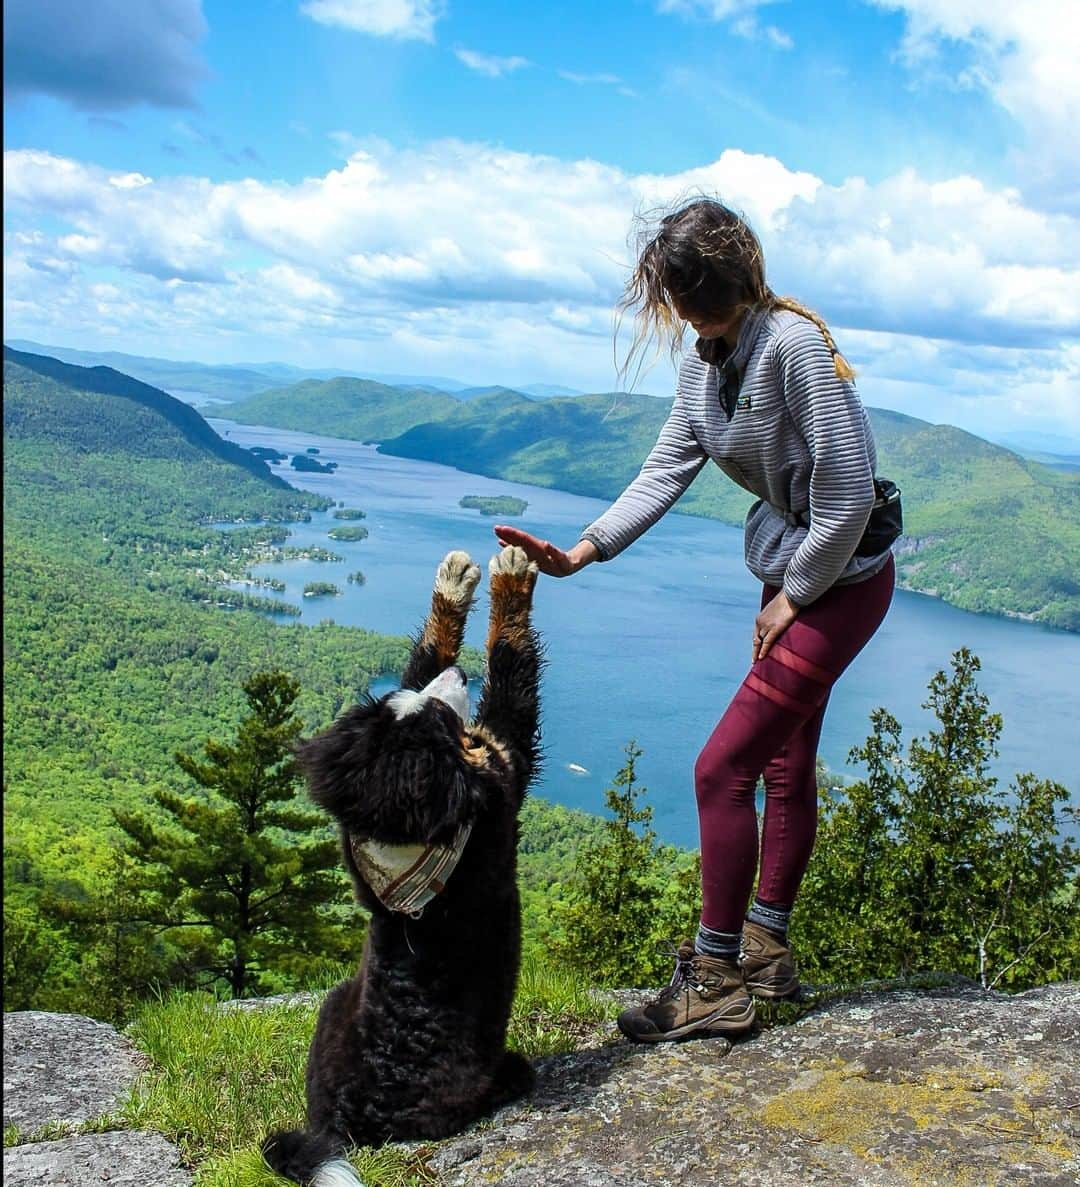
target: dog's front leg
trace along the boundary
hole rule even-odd
[[[402,688],[418,690],[456,662],[463,640],[466,621],[482,571],[463,550],[449,552],[437,568],[430,613],[419,636],[416,640],[402,679]]]
[[[477,713],[477,721],[512,752],[513,760],[520,768],[522,789],[533,776],[539,761],[539,683],[543,649],[531,623],[531,606],[538,570],[519,547],[507,547],[493,557],[490,563],[490,620],[487,644],[488,662],[486,678]]]

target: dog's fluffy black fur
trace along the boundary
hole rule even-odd
[[[517,818],[527,787],[538,769],[540,644],[529,620],[536,570],[520,549],[506,548],[491,560],[491,612],[486,679],[474,721],[466,723],[442,700],[430,698],[403,715],[390,695],[351,707],[329,730],[302,744],[298,753],[313,798],[340,823],[345,863],[360,901],[372,914],[359,972],[333,989],[321,1009],[307,1067],[307,1129],[273,1134],[263,1144],[264,1157],[276,1171],[302,1183],[337,1182],[345,1147],[398,1140],[442,1138],[531,1089],[534,1075],[526,1059],[504,1048],[520,953],[520,906],[516,883]],[[360,873],[350,848],[351,836],[392,844],[448,843],[462,824],[473,825],[468,843],[444,890],[415,918],[386,909]],[[403,689],[421,690],[456,660],[480,571],[464,553],[449,553],[438,569],[429,617],[413,648],[402,682]]]

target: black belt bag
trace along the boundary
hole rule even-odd
[[[903,532],[903,522],[900,489],[891,480],[874,478],[875,500],[865,531],[854,552],[855,556],[872,556],[885,552]]]
[[[891,480],[874,478],[875,500],[867,525],[853,555],[858,556],[873,556],[885,552],[902,533],[903,525],[900,489]],[[809,527],[809,511],[793,512],[774,507],[790,526]]]

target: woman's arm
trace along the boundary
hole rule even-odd
[[[582,532],[583,540],[594,545],[598,559],[609,560],[622,551],[658,521],[674,504],[700,472],[708,457],[697,438],[686,413],[681,391],[677,391],[670,413],[640,471],[611,507]]]

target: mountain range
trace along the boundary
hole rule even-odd
[[[879,473],[896,481],[904,492],[905,534],[895,547],[901,585],[970,610],[1010,615],[1080,631],[1080,472],[1045,466],[969,433],[886,410],[868,409],[878,446]],[[389,385],[370,379],[335,377],[275,386],[227,405],[227,415],[237,421],[377,443],[381,452],[450,465],[465,471],[607,499],[614,498],[635,475],[668,412],[671,401],[644,395],[605,393],[535,399],[519,391],[499,386],[448,393],[429,385]],[[5,359],[29,372],[51,377],[73,390],[105,392],[157,408],[213,449],[268,481],[278,481],[261,461],[218,437],[195,410],[154,387],[109,367],[84,368],[5,347]],[[678,511],[740,525],[752,498],[710,465],[677,504]]]
[[[970,610],[1014,615],[1069,629],[1080,630],[1080,472],[1048,467],[957,428],[937,425],[890,410],[869,408],[878,449],[879,475],[893,479],[903,490],[906,533],[895,548],[902,585]],[[385,387],[367,380],[339,379],[325,382],[313,381],[269,391],[229,406],[228,416],[237,421],[379,443],[381,452],[449,465],[465,471],[612,500],[636,474],[669,411],[671,400],[626,393],[601,393],[536,401],[510,389],[493,388],[466,401],[425,390]],[[709,465],[677,504],[678,511],[740,525],[753,498]]]
[[[341,368],[304,368],[277,362],[218,364],[173,360],[108,351],[90,351],[49,345],[21,339],[12,339],[4,344],[22,352],[47,356],[84,367],[107,366],[194,402],[192,396],[219,401],[239,400],[268,389],[311,379],[332,379],[342,377]],[[392,374],[365,370],[364,376],[385,385],[432,389],[456,394],[463,400],[492,389],[472,386],[457,379],[435,375]],[[580,394],[573,389],[559,385],[532,383],[513,389],[535,398]]]

